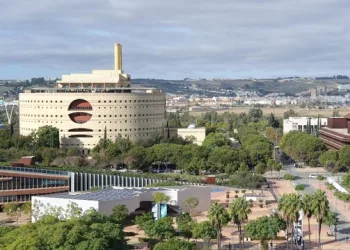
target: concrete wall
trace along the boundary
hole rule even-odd
[[[98,210],[99,206],[98,201],[77,200],[71,199],[65,199],[50,197],[33,196],[32,199],[32,222],[34,222],[39,219],[44,215],[46,214],[50,214],[56,210],[56,212],[59,208],[63,210],[60,214],[60,218],[64,218],[68,216],[67,212],[66,214],[67,206],[72,203],[76,203],[78,207],[82,209],[82,213],[83,213],[92,208]]]
[[[161,132],[165,123],[165,93],[57,93],[21,93],[19,97],[19,103],[20,113],[19,118],[21,135],[28,135],[43,126],[50,125],[59,129],[61,147],[77,147],[91,149],[104,137],[104,130],[107,129],[107,138],[113,141],[120,136],[134,140],[151,137],[156,131]],[[71,103],[77,99],[81,99],[85,100],[91,104],[93,110],[68,110]],[[69,114],[83,112],[93,115],[90,120],[85,123],[76,123],[70,119]],[[91,132],[70,132],[69,129],[91,129]],[[80,135],[75,138],[70,137]],[[90,137],[83,137],[81,135]]]
[[[349,192],[343,187],[338,183],[341,183],[341,177],[327,177],[327,182],[331,184],[339,191],[344,193],[349,194]]]
[[[136,209],[140,207],[140,198],[139,196],[135,196],[130,198],[117,200],[107,201],[100,201],[98,211],[103,214],[106,215],[111,215],[112,213],[113,208],[118,205],[125,205],[130,213],[135,211]]]
[[[206,211],[210,208],[211,202],[211,187],[207,186],[200,186],[196,187],[188,187],[187,189],[181,190],[178,193],[177,201],[177,205],[181,207],[183,211],[188,212],[188,208],[184,205],[185,200],[189,198],[190,197],[197,197],[199,200],[199,204],[195,210],[197,212],[201,212]]]

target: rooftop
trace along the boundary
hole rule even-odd
[[[178,190],[185,189],[186,186],[174,187],[169,187],[139,188],[115,187],[93,191],[69,193],[59,193],[47,195],[41,195],[40,197],[56,198],[63,199],[88,200],[97,201],[108,201],[129,198],[137,196],[141,193],[148,191],[159,191],[174,190]]]
[[[115,189],[112,188],[108,189],[104,189],[96,191],[87,192],[67,193],[60,193],[49,195],[44,195],[40,197],[44,197],[55,198],[64,199],[84,200],[101,201],[106,201],[117,200],[121,199],[130,198],[138,195],[139,192],[133,191],[135,190],[123,189]]]
[[[152,88],[99,88],[82,88],[78,87],[80,88],[35,88],[28,90],[23,91],[26,93],[158,93],[162,92],[158,89]]]

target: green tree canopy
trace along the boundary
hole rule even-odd
[[[113,208],[111,217],[118,223],[123,225],[125,222],[125,221],[129,214],[129,212],[125,204],[119,204]]]
[[[153,249],[156,250],[175,250],[173,249],[180,250],[195,250],[195,248],[196,244],[194,242],[190,242],[182,240],[175,238],[173,238],[164,242],[157,243]]]
[[[20,227],[6,234],[0,238],[0,248],[5,250],[26,249],[51,249],[55,250],[66,249],[92,249],[97,250],[128,249],[121,225],[111,222],[109,217],[101,215],[94,211],[92,211],[83,217],[66,220],[59,220],[51,216],[46,216],[39,221],[34,223],[30,223]]]
[[[36,133],[35,135],[36,137],[36,147],[51,147],[58,148],[60,144],[59,141],[59,132],[58,128],[51,126],[45,125],[47,126],[40,127]]]

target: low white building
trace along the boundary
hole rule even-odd
[[[287,133],[291,131],[299,131],[306,132],[307,129],[308,119],[310,119],[311,131],[313,135],[316,131],[318,123],[318,118],[300,117],[291,117],[283,120],[283,134]],[[320,126],[323,127],[327,126],[327,118],[320,118]]]
[[[194,139],[193,143],[198,145],[201,146],[206,136],[206,131],[205,127],[196,127],[196,125],[194,124],[192,124],[187,127],[189,128],[181,128],[177,129],[177,133],[178,137],[183,137],[181,138],[187,139],[191,138]]]
[[[49,195],[35,196],[32,197],[32,221],[35,222],[43,216],[47,214],[53,214],[59,218],[69,218],[72,212],[71,208],[73,203],[75,209],[79,209],[81,214],[89,210],[94,209],[104,215],[111,215],[114,207],[121,204],[125,205],[130,214],[140,207],[140,203],[147,201],[152,202],[155,193],[163,193],[170,197],[169,205],[181,207],[183,211],[188,212],[189,208],[185,206],[184,201],[190,197],[196,197],[199,199],[199,203],[195,210],[197,212],[207,211],[209,209],[211,202],[211,188],[208,186],[177,186],[175,187],[145,188],[131,188],[113,187],[111,188],[88,192],[62,193]]]

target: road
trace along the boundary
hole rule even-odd
[[[325,177],[332,176],[340,176],[344,174],[333,175],[332,173],[327,172],[322,168],[304,168],[295,168],[294,165],[288,164],[290,165],[284,165],[284,168],[281,172],[281,176],[287,173],[297,176],[297,180],[291,183],[292,185],[301,184],[305,184],[306,186],[305,191],[299,192],[300,194],[307,193],[314,193],[317,189],[321,189],[325,191],[327,196],[329,197],[329,201],[331,209],[337,214],[338,214],[339,222],[337,226],[337,240],[345,241],[346,236],[349,236],[350,232],[350,213],[349,206],[347,207],[346,203],[343,202],[334,197],[333,193],[327,189],[325,185],[325,181],[320,181],[316,179],[309,178],[309,174],[321,175]]]

